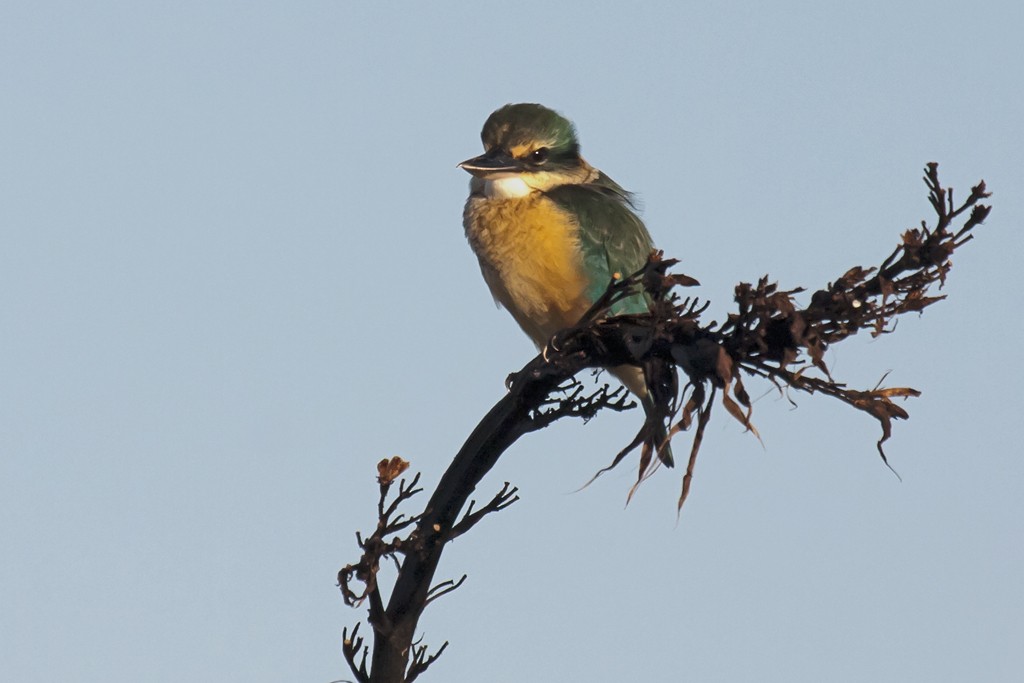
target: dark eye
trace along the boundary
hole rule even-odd
[[[540,164],[544,163],[548,159],[549,153],[549,149],[541,147],[537,149],[530,153],[530,158],[533,163]]]

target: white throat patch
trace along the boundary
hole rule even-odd
[[[522,198],[532,193],[533,189],[524,181],[521,175],[517,174],[508,174],[506,175],[501,175],[485,180],[484,187],[484,193],[486,197],[496,199]]]

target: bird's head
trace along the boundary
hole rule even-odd
[[[555,111],[538,104],[523,103],[505,105],[491,114],[480,133],[486,153],[463,162],[459,166],[474,176],[487,181],[510,179],[520,180],[533,189],[542,189],[566,182],[578,181],[588,168],[579,153],[579,145],[573,124]]]

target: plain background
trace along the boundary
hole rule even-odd
[[[5,2],[0,9],[0,678],[6,681],[330,681],[350,677],[340,653],[341,629],[366,616],[341,604],[335,572],[357,557],[353,531],[373,527],[376,461],[400,454],[432,485],[474,424],[502,394],[504,377],[532,357],[531,343],[490,299],[460,225],[468,177],[455,164],[480,152],[479,129],[489,112],[507,102],[537,100],[575,120],[587,159],[640,196],[655,241],[702,283],[712,319],[728,313],[734,283],[769,273],[784,286],[820,287],[852,266],[878,264],[908,229],[931,217],[920,169],[931,160],[961,198],[980,177],[995,191],[993,216],[955,260],[945,303],[901,321],[894,336],[853,338],[828,355],[835,376],[855,386],[910,385],[923,391],[887,446],[902,483],[878,460],[874,421],[824,397],[797,396],[797,410],[767,386],[750,384],[764,448],[719,409],[705,441],[691,497],[677,525],[678,471],[660,471],[624,509],[635,461],[576,493],[633,433],[640,415],[603,415],[586,426],[567,422],[525,438],[505,456],[480,489],[484,499],[510,480],[523,499],[453,545],[438,578],[470,576],[463,588],[432,606],[420,626],[426,643],[452,645],[423,681],[1013,681],[1024,667],[1024,581],[1020,373],[1024,74],[1024,5],[1018,2],[550,3]]]

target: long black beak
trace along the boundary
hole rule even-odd
[[[482,178],[499,173],[515,173],[523,170],[522,164],[506,153],[499,150],[493,150],[485,154],[462,162],[458,166],[473,175]]]

